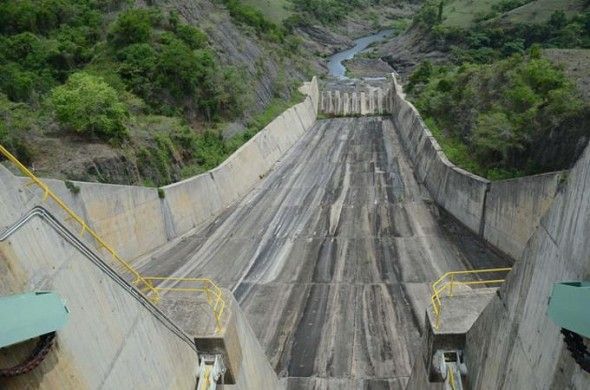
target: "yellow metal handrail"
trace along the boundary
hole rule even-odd
[[[205,294],[208,304],[212,308],[216,326],[215,332],[220,332],[222,328],[222,317],[226,304],[224,298],[223,292],[211,279],[205,278],[192,278],[172,277],[146,276],[144,278],[157,292],[164,291],[189,292],[201,292]],[[185,282],[198,283],[198,287],[161,287],[161,283],[157,285],[152,284],[156,281],[161,282],[169,281],[178,283]]]
[[[176,280],[201,281],[207,285],[200,290],[191,290],[194,291],[204,291],[207,297],[207,301],[213,310],[217,325],[216,331],[220,330],[219,326],[222,313],[225,307],[225,303],[221,289],[211,279],[181,278],[164,278],[144,277],[126,261],[110,246],[78,215],[66,205],[64,201],[51,191],[47,184],[38,178],[1,144],[0,147],[0,153],[16,166],[16,167],[22,174],[31,179],[29,184],[34,184],[41,188],[44,194],[43,201],[50,197],[56,204],[68,214],[68,219],[72,219],[81,226],[81,230],[80,235],[87,233],[91,235],[100,248],[104,248],[109,253],[113,259],[133,276],[133,285],[137,286],[138,290],[152,302],[156,303],[161,299],[160,292],[168,289],[155,287],[152,282],[154,280]],[[212,294],[216,299],[213,305],[209,294]]]
[[[451,387],[452,390],[456,390],[455,383],[453,368],[448,365],[447,366],[447,372],[449,376],[449,383]]]
[[[480,269],[474,270],[454,271],[448,272],[444,274],[432,284],[432,290],[431,301],[435,318],[435,329],[438,329],[440,325],[440,319],[442,311],[442,303],[441,298],[443,293],[447,290],[449,296],[453,297],[453,288],[455,284],[466,285],[496,284],[504,282],[506,279],[495,279],[462,281],[456,280],[456,277],[462,275],[475,275],[479,277],[482,274],[502,272],[509,272],[512,268],[495,268],[491,269]]]
[[[86,232],[91,235],[98,244],[99,248],[104,248],[112,257],[115,260],[134,277],[133,284],[141,288],[140,283],[153,294],[148,298],[154,302],[159,301],[159,296],[156,290],[150,287],[138,272],[130,264],[117,254],[115,250],[111,247],[92,229],[88,225],[85,221],[72,210],[56,195],[50,189],[45,183],[38,178],[13,155],[7,149],[0,145],[0,153],[6,157],[10,161],[26,176],[31,179],[31,184],[35,184],[42,189],[44,193],[43,200],[50,198],[61,208],[68,214],[69,218],[77,222],[81,227],[80,236]]]

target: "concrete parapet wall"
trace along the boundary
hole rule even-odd
[[[557,172],[502,181],[492,182],[457,167],[448,160],[439,145],[426,126],[415,107],[406,100],[401,87],[394,77],[392,91],[385,100],[390,107],[394,122],[400,134],[406,151],[415,165],[415,173],[419,182],[424,184],[438,204],[458,220],[493,246],[514,259],[518,259],[542,217],[554,198],[564,172]]]
[[[590,389],[590,374],[582,370],[573,359],[562,340],[559,327],[547,316],[548,302],[553,283],[565,281],[580,281],[590,279],[590,241],[588,237],[590,230],[590,148],[587,147],[583,155],[571,171],[525,249],[520,261],[516,263],[506,282],[483,312],[467,335],[466,356],[471,389]],[[547,178],[549,188],[554,184]]]
[[[121,389],[140,388],[152,389],[177,388],[189,389],[195,387],[198,362],[197,351],[190,338],[185,335],[126,283],[105,263],[91,259],[66,240],[42,217],[33,217],[0,244],[0,296],[32,291],[54,291],[64,299],[70,312],[68,323],[58,333],[56,344],[42,363],[30,373],[12,378],[0,378],[0,389]],[[2,167],[0,170],[0,233],[19,219],[22,214],[33,207],[38,198],[20,186],[20,181]],[[0,367],[8,367],[25,359],[32,346],[30,341],[0,350]]]
[[[300,89],[308,94],[305,100],[282,113],[218,167],[200,175],[163,187],[164,199],[159,198],[157,189],[136,186],[114,185],[96,183],[74,182],[80,189],[78,194],[71,193],[60,180],[44,180],[69,206],[81,216],[124,258],[132,259],[150,252],[169,241],[205,224],[242,197],[263,177],[286,151],[315,123],[319,100],[318,84],[315,78]],[[21,178],[22,185],[29,180]]]

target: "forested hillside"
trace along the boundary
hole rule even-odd
[[[0,140],[40,174],[60,178],[160,186],[215,167],[284,109],[300,98],[295,87],[314,74],[324,75],[327,55],[353,45],[352,38],[391,28],[397,36],[380,47],[371,48],[349,65],[352,74],[393,68],[401,74],[413,99],[451,160],[473,172],[494,180],[570,167],[588,141],[590,78],[586,59],[590,50],[590,15],[587,0],[431,0],[421,1],[375,0],[20,0],[0,2]]]
[[[576,49],[576,54],[590,48],[590,13],[585,5],[576,1],[564,2],[550,13],[546,9],[547,1],[503,0],[478,13],[471,8],[472,16],[459,23],[460,18],[456,14],[460,1],[450,2],[430,1],[425,3],[415,17],[409,34],[419,33],[445,55],[436,55],[436,61],[424,60],[408,78],[407,90],[450,159],[457,164],[477,174],[493,179],[506,178],[568,168],[577,158],[590,138],[590,112],[588,102],[582,98],[585,91],[578,89],[574,80],[544,54],[549,48],[560,48],[562,59],[567,57],[567,49]],[[526,18],[523,7],[535,15],[545,14],[546,18]],[[572,69],[588,66],[578,63]],[[584,77],[578,70],[576,78]],[[532,7],[536,2],[539,8]]]
[[[231,0],[218,5],[205,0],[137,3],[125,0],[25,0],[0,2],[0,141],[40,173],[64,178],[153,185],[161,185],[214,167],[277,114],[299,97],[294,88],[306,76],[304,63],[299,59],[297,42],[284,28],[267,21],[258,11]]]

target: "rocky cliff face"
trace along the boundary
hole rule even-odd
[[[185,21],[202,29],[208,34],[210,42],[215,49],[222,63],[245,70],[251,80],[256,108],[260,109],[270,102],[274,95],[283,91],[277,91],[277,84],[294,80],[303,80],[304,76],[299,67],[294,64],[292,59],[286,58],[280,55],[278,48],[260,38],[246,26],[236,25],[223,5],[207,0],[165,0],[153,2],[158,6],[171,10],[176,10]]]

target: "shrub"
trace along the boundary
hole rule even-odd
[[[206,72],[212,69],[215,62],[212,53],[207,50],[202,50],[192,51],[181,41],[177,40],[173,40],[164,47],[158,59],[157,70],[156,72],[159,85],[168,91],[177,98],[194,93],[200,81],[204,80]]]
[[[37,77],[35,73],[23,70],[15,63],[4,65],[0,65],[0,91],[4,92],[12,101],[26,101],[30,98],[34,88]]]
[[[548,93],[551,90],[563,87],[567,82],[564,74],[560,70],[556,68],[547,60],[540,59],[538,60],[531,60],[518,67],[518,73],[520,77],[536,91],[544,95]]]
[[[507,160],[512,152],[516,150],[521,150],[524,148],[523,139],[518,133],[505,113],[501,112],[493,112],[489,113],[483,113],[478,116],[477,125],[474,130],[473,137],[473,143],[478,154],[479,160],[488,161],[492,161]]]
[[[417,84],[426,83],[429,79],[433,71],[433,67],[431,61],[425,60],[417,67],[409,77],[408,90],[410,93]]]
[[[510,56],[514,54],[518,54],[523,53],[524,49],[524,40],[518,38],[512,41],[508,42],[507,42],[503,45],[501,51],[504,56]]]
[[[567,24],[567,18],[565,13],[563,10],[553,11],[547,24],[554,30],[559,30],[566,26]]]
[[[152,46],[146,43],[139,43],[130,45],[118,53],[118,57],[122,62],[118,69],[119,74],[133,92],[145,98],[146,100],[151,101],[154,90],[153,81],[155,77],[155,72],[158,61],[158,54]]]
[[[115,140],[121,140],[127,137],[127,131],[124,123],[128,115],[125,105],[119,101],[116,91],[105,82],[102,78],[82,72],[73,74],[64,85],[55,88],[50,97],[50,103],[56,114],[57,119],[66,127],[80,133],[94,135],[104,139]]]
[[[113,24],[108,35],[108,40],[110,44],[116,47],[123,47],[135,43],[144,43],[150,41],[152,33],[153,26],[158,24],[161,18],[161,14],[155,11],[143,9],[131,9],[121,13]]]
[[[418,24],[429,29],[442,22],[442,7],[444,2],[435,0],[427,0],[422,6],[418,12],[414,17],[413,22],[414,24]]]
[[[207,35],[200,30],[192,26],[188,25],[180,25],[175,29],[176,36],[184,42],[189,48],[194,49],[199,49],[207,47],[208,40]]]
[[[74,194],[78,194],[80,191],[80,187],[76,185],[72,182],[69,180],[65,180],[64,183],[67,189],[71,191]]]

